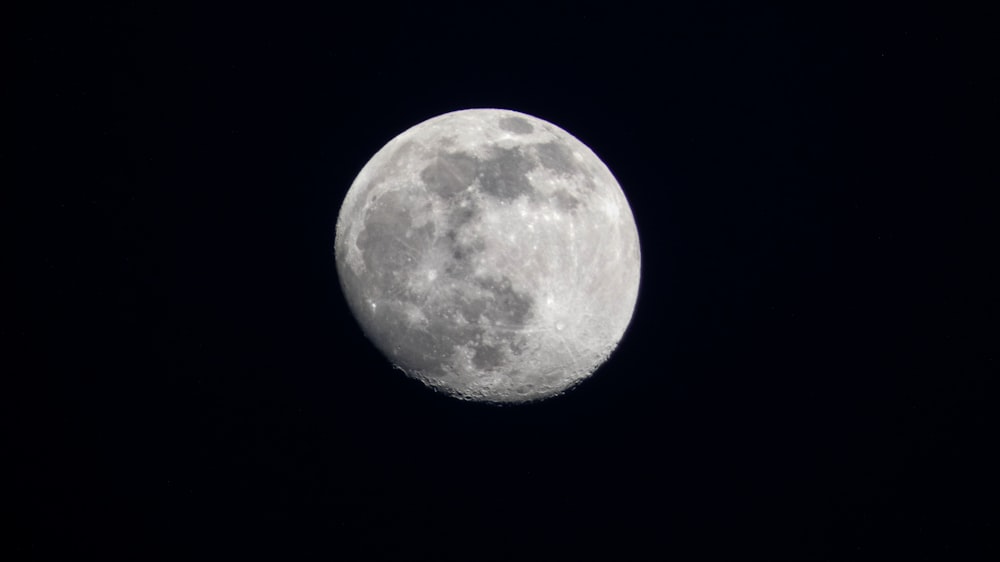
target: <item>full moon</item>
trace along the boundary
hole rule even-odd
[[[348,305],[367,337],[396,367],[430,387],[459,399],[496,403],[521,403],[559,395],[591,375],[610,356],[630,323],[637,297],[640,277],[640,250],[637,230],[629,204],[610,170],[588,147],[558,126],[526,114],[502,109],[469,109],[436,116],[399,134],[375,154],[356,177],[343,202],[336,225],[335,254],[341,286]]]

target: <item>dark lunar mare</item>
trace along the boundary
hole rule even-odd
[[[498,199],[508,201],[515,199],[519,196],[534,193],[534,188],[526,175],[535,167],[534,162],[519,148],[506,149],[496,148],[491,158],[481,162],[479,176],[481,188],[483,192]]]
[[[514,197],[531,187],[525,175],[534,165],[518,151],[500,151],[485,163],[463,152],[438,156],[419,175],[432,195],[453,208],[438,227],[432,221],[415,228],[412,211],[422,205],[419,198],[402,190],[389,191],[370,203],[356,243],[366,266],[373,276],[373,282],[363,284],[352,274],[341,280],[347,292],[361,297],[348,300],[352,302],[374,302],[376,306],[355,311],[369,335],[386,355],[403,368],[433,378],[443,364],[451,361],[460,347],[472,350],[472,364],[483,370],[498,369],[507,363],[507,354],[519,355],[527,347],[524,336],[514,334],[530,320],[534,302],[530,295],[516,291],[507,277],[483,278],[474,276],[472,264],[475,255],[485,250],[485,240],[461,234],[481,211],[466,193],[478,174],[484,193],[503,199]],[[432,253],[449,257],[430,294],[418,292],[410,283],[423,259]],[[505,338],[498,341],[484,341],[490,330],[503,330]],[[418,309],[427,323],[415,325],[411,317],[413,308]],[[381,342],[393,342],[389,349]]]
[[[421,178],[429,190],[440,197],[447,199],[462,192],[472,184],[477,175],[479,162],[474,156],[459,152],[443,154],[435,158],[434,162],[424,168],[420,175]]]
[[[563,144],[555,142],[550,142],[533,145],[542,166],[559,173],[570,174],[575,174],[579,172],[578,166],[575,161],[571,150]]]
[[[508,117],[501,118],[498,123],[500,128],[509,132],[522,135],[531,133],[534,131],[534,127],[527,121],[519,117],[510,116]]]

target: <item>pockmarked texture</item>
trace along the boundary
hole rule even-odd
[[[640,277],[640,251],[637,231],[628,202],[611,172],[587,146],[555,125],[523,113],[496,109],[472,109],[443,114],[408,129],[378,151],[356,177],[341,207],[336,228],[335,253],[342,288],[350,308],[369,339],[400,369],[435,389],[462,399],[499,403],[524,402],[558,395],[590,375],[609,357],[626,330],[635,307]]]

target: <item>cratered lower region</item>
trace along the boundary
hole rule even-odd
[[[342,288],[350,308],[367,337],[400,369],[431,387],[458,398],[497,403],[525,402],[557,395],[587,377],[610,356],[630,322],[637,297],[640,274],[640,251],[637,231],[629,205],[613,174],[588,147],[558,126],[522,113],[496,109],[471,109],[444,114],[421,123],[396,136],[370,159],[352,184],[341,207],[336,228],[335,253]]]

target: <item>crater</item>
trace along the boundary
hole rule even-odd
[[[499,125],[501,129],[517,134],[529,134],[533,132],[534,128],[530,123],[522,118],[513,116],[510,116],[499,119]]]

